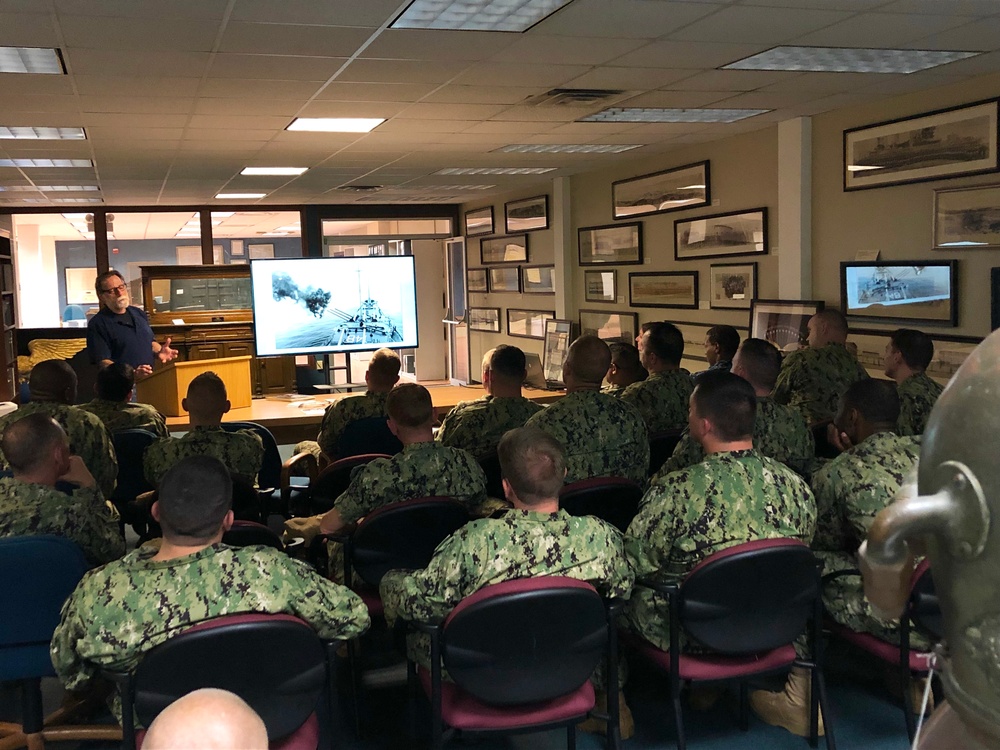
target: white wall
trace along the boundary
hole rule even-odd
[[[446,379],[446,347],[442,320],[445,312],[444,299],[444,271],[443,242],[439,240],[412,240],[412,249],[415,260],[417,300],[417,311],[419,334],[419,345],[415,353],[415,366],[416,376],[419,381]]]
[[[18,328],[60,327],[61,320],[57,284],[37,283],[39,279],[55,280],[56,276],[55,240],[50,237],[40,236],[38,225],[25,224],[16,226],[15,239],[15,265],[18,287]]]

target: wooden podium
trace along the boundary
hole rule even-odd
[[[187,414],[181,405],[191,381],[202,373],[210,371],[216,373],[225,383],[232,408],[247,408],[251,406],[250,356],[171,362],[144,379],[137,381],[137,401],[151,405],[167,417],[179,417]]]

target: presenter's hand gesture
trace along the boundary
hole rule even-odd
[[[171,340],[168,336],[164,343],[161,347],[157,355],[161,362],[166,363],[177,357],[178,351],[170,347]]]

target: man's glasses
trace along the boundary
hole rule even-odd
[[[124,293],[127,288],[125,284],[119,284],[112,287],[101,291],[102,294],[117,294]]]

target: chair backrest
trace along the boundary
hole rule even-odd
[[[677,445],[680,441],[683,434],[683,429],[673,429],[654,434],[649,437],[650,455],[649,475],[651,476],[658,471],[672,454]]]
[[[125,429],[112,432],[112,441],[118,461],[118,476],[115,490],[111,498],[114,503],[132,502],[137,496],[155,488],[145,478],[143,470],[143,454],[148,446],[159,439],[155,433],[142,429]]]
[[[88,569],[83,553],[75,543],[67,539],[49,535],[9,537],[0,539],[0,680],[12,680],[53,674],[47,648],[59,619],[61,608]]]
[[[233,432],[244,429],[253,431],[261,438],[264,450],[262,464],[258,476],[258,484],[261,489],[270,488],[279,488],[281,484],[281,469],[282,461],[276,440],[268,428],[254,422],[244,421],[221,422],[221,427],[228,432]]]
[[[463,600],[444,621],[442,636],[442,660],[452,679],[462,688],[484,702],[499,705],[515,705],[549,700],[567,694],[580,687],[591,675],[605,652],[608,634],[607,616],[603,601],[594,588],[585,582],[559,576],[544,576],[489,585]]]
[[[744,654],[766,651],[791,643],[804,632],[821,592],[820,569],[809,547],[795,539],[778,538],[758,540],[730,547],[706,558],[689,573],[680,586],[678,617],[684,631],[711,651],[731,654]]]
[[[925,558],[917,567],[911,578],[911,589],[907,612],[911,620],[918,630],[927,635],[934,641],[939,641],[943,636],[944,632],[940,602],[937,596],[930,567],[929,560]]]
[[[361,454],[338,460],[324,468],[310,487],[310,505],[312,513],[330,510],[335,500],[346,490],[350,483],[353,470],[378,458],[392,458],[386,454]]]
[[[267,526],[250,521],[236,520],[230,529],[223,534],[222,543],[236,547],[243,547],[253,545],[262,545],[284,551],[284,546],[279,536]]]
[[[596,477],[578,481],[564,486],[560,493],[559,501],[560,507],[570,514],[577,516],[591,515],[606,521],[624,532],[636,514],[643,492],[639,486],[630,480],[620,477]]]
[[[392,569],[420,569],[426,567],[441,542],[468,522],[470,517],[466,507],[453,499],[442,497],[428,497],[408,500],[381,507],[364,517],[351,537],[349,545],[349,562],[353,570],[369,585],[377,586],[386,572]]]
[[[495,449],[489,456],[479,459],[479,463],[486,477],[486,493],[488,497],[503,499],[505,495],[502,483],[502,473],[499,458]]]
[[[400,440],[389,429],[386,417],[382,416],[374,416],[359,419],[349,422],[345,427],[337,444],[337,458],[343,458],[365,454],[382,454],[393,455],[403,451],[403,446]]]
[[[146,728],[160,712],[178,698],[194,690],[207,687],[220,688],[237,694],[259,714],[272,741],[288,736],[304,723],[314,711],[327,679],[324,646],[313,630],[300,619],[287,615],[244,614],[217,618],[197,624],[147,652],[135,671],[132,686],[135,713]]]

